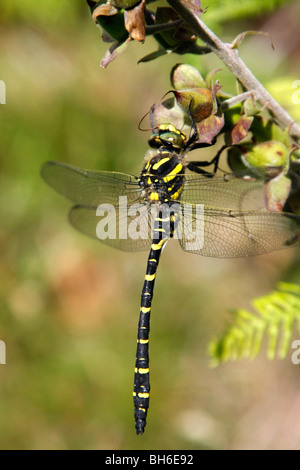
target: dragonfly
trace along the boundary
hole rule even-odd
[[[80,231],[112,247],[126,251],[149,251],[141,298],[138,327],[133,397],[136,434],[144,434],[150,397],[149,342],[150,318],[155,281],[161,253],[171,238],[177,239],[184,251],[215,258],[232,258],[259,255],[299,244],[300,234],[300,216],[291,213],[273,212],[268,209],[266,201],[266,175],[263,169],[247,170],[237,173],[216,175],[221,150],[211,162],[197,162],[188,160],[188,154],[195,146],[195,134],[188,138],[171,124],[161,124],[150,138],[148,150],[142,170],[139,176],[119,172],[84,170],[60,162],[46,162],[42,168],[41,174],[46,183],[73,203],[69,216],[71,224]],[[211,173],[205,169],[211,163],[215,166]]]

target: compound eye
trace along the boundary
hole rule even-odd
[[[184,142],[183,137],[179,134],[171,132],[167,133],[165,133],[160,135],[160,138],[162,142],[169,145],[173,147],[180,148],[183,146]]]

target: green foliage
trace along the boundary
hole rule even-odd
[[[88,9],[84,0],[55,0],[24,0],[21,2],[5,1],[1,3],[0,22],[6,20],[19,22],[20,21],[27,21],[31,23],[37,23],[46,25],[60,23],[64,23],[66,18],[69,20],[84,15],[88,16]],[[206,1],[202,1],[203,8],[208,8],[204,18],[207,23],[217,25],[229,21],[258,16],[266,13],[270,13],[283,4],[290,3],[289,0],[245,0],[242,2],[238,0],[214,0]]]
[[[280,102],[280,103],[296,121],[300,120],[299,92],[300,87],[300,83],[296,76],[288,76],[284,75],[284,76],[277,77],[267,83],[266,82],[266,87],[270,93],[274,98]]]
[[[204,0],[202,3],[203,8],[208,7],[207,11],[205,14],[204,20],[210,25],[217,25],[224,22],[242,19],[248,19],[251,17],[255,17],[263,14],[270,13],[284,4],[290,3],[289,0],[245,0],[241,1],[239,0],[211,0],[208,2]]]
[[[300,286],[294,284],[280,283],[277,290],[265,296],[256,299],[252,302],[257,313],[253,313],[243,309],[233,310],[233,320],[227,327],[223,335],[209,344],[209,351],[213,361],[213,366],[229,360],[254,359],[262,348],[264,336],[268,336],[267,357],[272,360],[276,355],[280,358],[284,358],[288,353],[295,325],[299,334],[300,332]]]
[[[86,17],[88,17],[88,8],[82,0],[71,1],[67,0],[58,0],[60,1],[46,0],[41,1],[33,0],[23,0],[22,2],[8,1],[1,2],[0,23],[6,21],[14,22],[18,23],[25,22],[33,24],[36,23],[45,26],[57,26],[57,24],[64,25],[69,21],[79,17],[86,13]]]

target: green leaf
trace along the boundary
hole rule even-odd
[[[255,313],[242,309],[238,309],[232,312],[232,321],[228,323],[222,336],[210,342],[209,347],[209,353],[212,360],[212,365],[218,365],[219,363],[231,360],[239,360],[245,358],[250,359],[254,359],[262,348],[263,339],[267,337],[268,341],[266,354],[268,359],[281,358],[285,358],[290,349],[295,326],[300,334],[300,286],[287,283],[280,283],[277,290],[265,296],[255,299],[252,303],[255,310]]]

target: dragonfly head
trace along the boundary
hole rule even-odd
[[[181,151],[184,147],[187,139],[184,133],[180,131],[170,124],[161,124],[158,128],[156,132],[151,136],[148,142],[149,146],[153,148],[157,148],[164,147],[170,150],[177,152]]]

